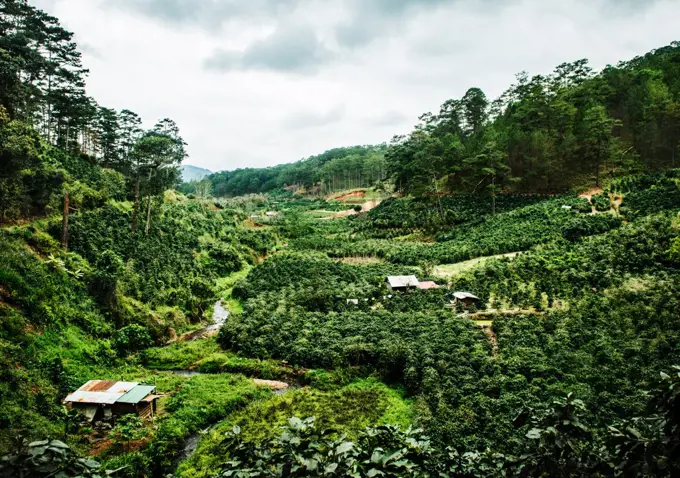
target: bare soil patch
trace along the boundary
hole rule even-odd
[[[379,200],[370,201],[366,202],[361,205],[361,212],[367,212],[373,209],[379,205],[383,201]],[[335,214],[332,218],[338,218],[350,216],[358,214],[358,212],[353,209],[349,209]]]
[[[600,194],[603,192],[603,188],[591,188],[591,189],[579,195],[579,197],[587,199],[589,201],[591,200],[593,196]]]
[[[348,199],[363,198],[367,195],[365,190],[357,190],[359,191],[355,191],[336,197],[335,197],[330,200],[337,201],[343,201]]]

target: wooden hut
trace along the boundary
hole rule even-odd
[[[455,292],[453,295],[455,299],[453,303],[454,305],[460,302],[463,303],[466,308],[471,306],[471,305],[479,303],[480,299],[476,296],[468,292]]]
[[[419,286],[419,281],[416,276],[412,275],[410,276],[387,276],[386,281],[390,289],[394,291],[406,291],[410,289],[415,289]]]
[[[115,417],[127,414],[135,414],[144,420],[153,417],[157,412],[157,402],[156,387],[152,385],[141,385],[136,382],[122,382],[103,380],[90,380],[76,391],[67,396],[64,402],[68,407],[78,410],[90,420]]]

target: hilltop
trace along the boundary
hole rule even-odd
[[[180,167],[181,175],[181,181],[186,182],[199,181],[213,173],[210,170],[190,165],[183,165]]]

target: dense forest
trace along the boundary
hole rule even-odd
[[[675,163],[679,139],[680,45],[674,44],[594,74],[584,60],[559,66],[551,76],[525,76],[493,103],[478,88],[422,117],[414,131],[385,145],[338,148],[290,165],[217,173],[202,181],[178,184],[187,148],[174,121],[163,118],[146,131],[135,113],[101,107],[85,93],[86,73],[72,35],[58,20],[20,0],[0,2],[0,472],[0,477],[336,477],[679,476],[680,464],[680,172]],[[65,398],[91,380],[146,384],[159,408],[149,417],[131,413],[88,415]],[[390,276],[417,276],[419,286],[388,287]]]

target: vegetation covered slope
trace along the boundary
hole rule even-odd
[[[0,476],[96,476],[102,469],[81,455],[93,456],[123,477],[188,476],[676,476],[680,459],[678,315],[680,278],[679,173],[673,167],[677,144],[678,44],[593,75],[582,61],[561,66],[549,77],[524,78],[492,106],[475,88],[458,101],[448,101],[438,115],[426,115],[417,130],[388,146],[339,149],[291,166],[216,175],[219,197],[296,185],[325,192],[387,180],[409,197],[395,198],[351,219],[334,213],[340,206],[287,193],[227,200],[194,200],[173,191],[186,148],[175,123],[165,119],[144,133],[134,113],[100,108],[84,91],[85,74],[72,36],[53,18],[19,0],[0,4],[0,210],[0,450]],[[92,378],[155,383],[161,395],[158,418],[148,424],[127,416],[92,425],[62,406],[65,395]],[[398,292],[386,289],[385,276],[404,274],[439,281],[441,288]],[[226,298],[232,312],[215,339],[198,330],[217,299]],[[521,254],[498,259],[488,258],[441,281],[436,265],[510,252]],[[290,380],[293,389],[278,397],[254,383],[251,377]],[[480,297],[475,305],[452,304],[453,292],[465,290]],[[567,190],[601,182],[603,187],[589,200]],[[196,454],[180,464],[190,442],[200,440]],[[166,343],[186,331],[191,333],[165,348]]]
[[[336,148],[291,164],[280,165],[268,168],[248,168],[211,174],[205,181],[188,181],[179,189],[186,193],[211,194],[220,197],[269,192],[289,186],[301,187],[327,194],[333,191],[372,186],[384,180],[386,176],[385,152],[386,146],[360,146]]]
[[[428,230],[439,242],[422,244],[415,236],[404,241],[381,239],[383,245],[403,253],[377,254],[384,262],[361,264],[376,240],[370,234],[382,234],[382,222],[372,220],[388,213],[398,220],[400,211],[389,204],[354,220],[341,219],[334,226],[310,218],[304,238],[290,242],[291,252],[271,258],[252,270],[233,292],[245,301],[243,313],[231,316],[219,334],[220,345],[248,357],[284,359],[295,365],[341,369],[403,385],[415,399],[416,419],[439,449],[450,446],[457,454],[436,458],[440,464],[456,463],[473,476],[520,476],[526,473],[615,476],[618,465],[634,476],[647,466],[651,475],[667,476],[678,437],[641,424],[654,422],[647,393],[680,359],[677,332],[679,272],[678,249],[680,203],[672,199],[679,187],[674,170],[660,174],[627,178],[610,184],[607,211],[592,213],[597,206],[574,196],[534,199],[530,205],[494,215],[470,216],[459,224],[433,223]],[[448,288],[400,293],[385,290],[384,275],[401,273],[404,246],[419,251],[450,245],[480,244],[479,228],[494,233],[496,248],[511,243],[523,235],[532,241],[521,246],[525,251],[514,259],[490,259],[451,278]],[[259,470],[255,457],[287,450],[284,438],[266,443],[258,456],[241,448],[238,436],[223,443],[223,450]],[[454,290],[472,291],[482,299],[474,308],[463,314],[448,307]],[[566,413],[577,426],[569,431],[556,426]],[[529,211],[551,211],[531,224],[524,221]],[[646,457],[629,455],[633,446],[656,451]],[[418,470],[437,473],[415,456],[410,456]],[[466,465],[451,458],[476,449]],[[417,275],[426,280],[432,268],[425,262]],[[625,189],[618,215],[613,198]],[[474,210],[480,198],[468,197],[467,209]],[[244,470],[248,468],[223,462],[226,470]],[[327,254],[305,252],[312,246],[327,243],[328,247],[312,247]],[[344,240],[354,248],[339,255]],[[292,433],[309,433],[294,423]],[[405,456],[417,450],[403,444]],[[405,210],[403,226],[413,217]],[[479,459],[497,471],[486,471]],[[451,218],[459,206],[452,201]],[[339,262],[334,256],[357,260]],[[496,455],[483,458],[487,448]],[[343,456],[332,458],[346,464]]]

